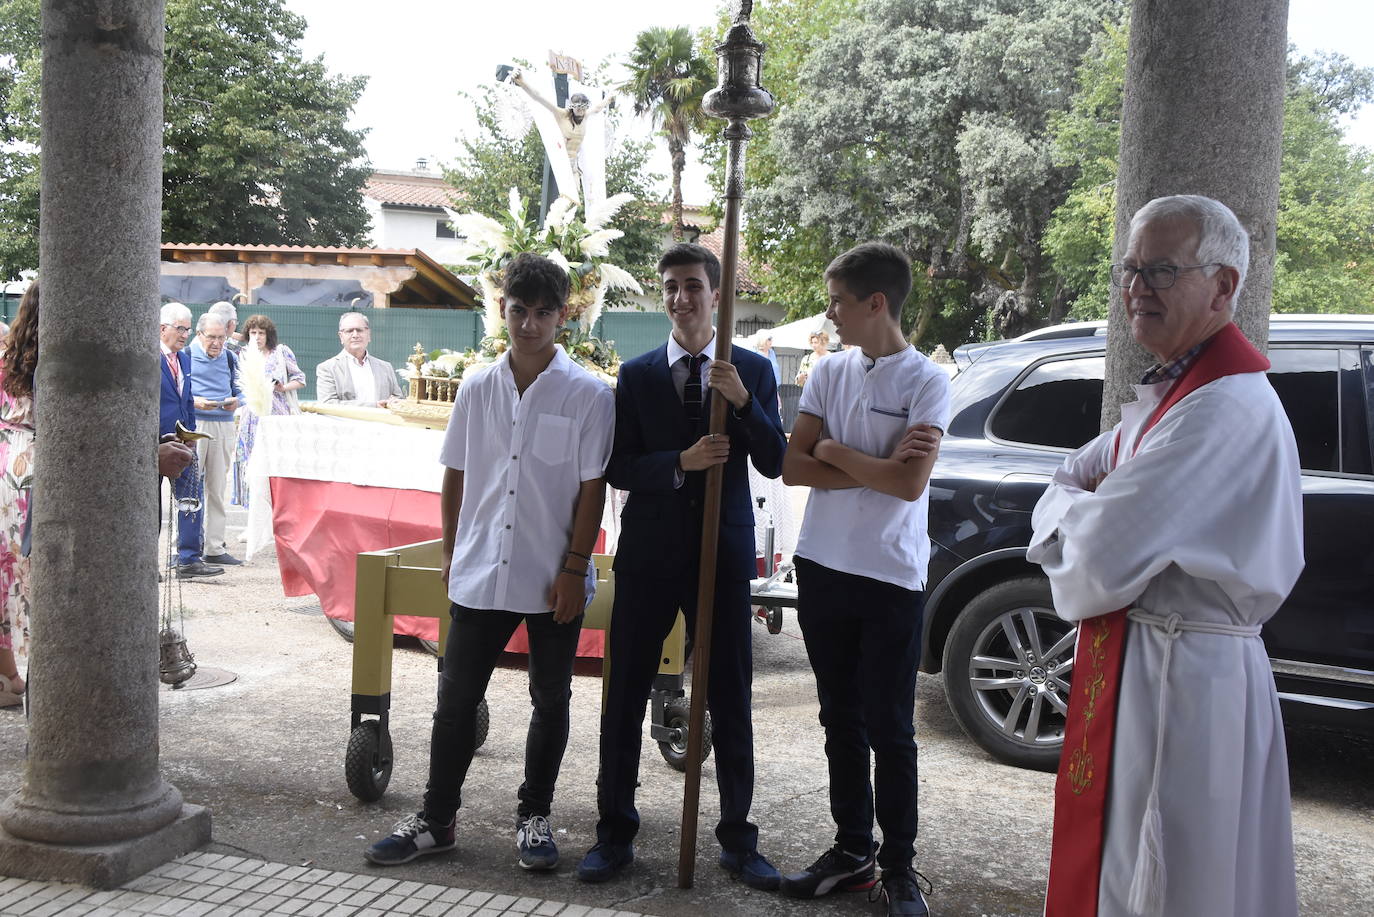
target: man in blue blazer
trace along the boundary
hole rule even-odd
[[[191,360],[184,350],[190,339],[192,318],[190,310],[183,304],[174,302],[163,305],[160,316],[161,377],[159,435],[164,436],[175,432],[177,421],[189,429],[195,430],[195,413],[190,376]],[[203,509],[178,514],[178,554],[177,573],[180,578],[217,576],[224,572],[222,567],[206,564],[202,557],[203,527]],[[185,470],[171,482],[176,498],[193,497],[198,501],[203,498],[198,470],[194,465]]]
[[[634,803],[644,714],[663,642],[681,608],[693,633],[695,624],[706,469],[724,464],[724,474],[707,707],[711,711],[722,816],[715,832],[721,845],[720,866],[755,888],[777,889],[780,874],[757,850],[757,827],[748,820],[754,781],[750,696],[752,676],[750,581],[756,574],[754,520],[746,460],[767,478],[779,477],[785,448],[773,371],[766,359],[746,349],[732,348],[730,362],[714,361],[716,337],[710,320],[719,298],[720,264],[713,253],[694,243],[670,247],[658,264],[672,333],[665,346],[622,364],[617,385],[615,441],[606,474],[609,485],[628,492],[615,559],[616,587],[609,641],[610,668],[601,726],[597,842],[579,865],[579,878],[592,883],[607,880],[631,863],[639,819]],[[728,400],[726,434],[708,434],[710,389]]]

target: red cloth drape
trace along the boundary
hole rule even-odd
[[[353,621],[357,554],[440,538],[440,496],[433,492],[361,486],[344,483],[273,477],[270,481],[273,509],[273,525],[283,590],[287,596],[318,595],[325,614],[339,620]],[[438,636],[438,619],[399,615],[394,618],[394,632],[434,641]],[[598,630],[583,630],[579,638],[578,656],[598,658],[603,655],[604,633]],[[505,649],[523,654],[529,649],[524,627],[520,627]]]

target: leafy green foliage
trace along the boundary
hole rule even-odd
[[[167,0],[164,84],[165,142],[163,189],[163,236],[173,241],[260,244],[353,245],[364,243],[369,222],[360,193],[367,176],[362,131],[350,130],[345,123],[367,80],[329,75],[321,59],[305,60],[298,49],[306,23],[277,0]],[[35,0],[11,0],[0,6],[0,142],[38,143],[39,3]],[[0,272],[8,274],[37,265],[37,156],[33,151],[6,147],[0,160]]]
[[[1272,309],[1281,312],[1374,312],[1374,185],[1374,156],[1344,141],[1338,120],[1374,99],[1374,69],[1357,67],[1339,54],[1291,59],[1286,89]],[[1073,318],[1105,319],[1110,298],[1105,269],[1111,257],[1114,231],[1114,190],[1126,56],[1126,29],[1111,28],[1080,69],[1077,92],[1069,112],[1054,121],[1055,145],[1060,160],[1079,169],[1079,176],[1045,232],[1044,247],[1066,288]]]
[[[673,237],[680,240],[683,236],[681,178],[685,163],[685,153],[693,135],[705,129],[706,119],[701,106],[704,95],[715,83],[715,70],[712,60],[697,52],[690,31],[684,27],[670,28],[656,27],[640,32],[629,57],[630,79],[620,88],[632,97],[636,114],[648,114],[666,138],[671,157]]]
[[[1038,322],[1054,282],[1039,245],[1043,228],[1075,176],[1074,169],[1056,163],[1047,139],[1050,116],[1068,107],[1076,70],[1100,28],[1108,0],[875,0],[862,4],[829,3],[828,16],[807,16],[804,0],[795,0],[778,30],[795,44],[761,33],[771,55],[779,44],[802,60],[793,88],[782,82],[778,116],[768,129],[767,154],[775,172],[770,181],[752,184],[756,202],[750,214],[750,239],[776,239],[774,250],[749,248],[751,257],[768,261],[773,273],[795,271],[817,281],[825,260],[861,239],[885,239],[906,251],[929,282],[918,286],[908,306],[914,334],[924,339],[936,327],[947,327],[950,346],[966,341],[965,334],[933,317],[949,309],[945,289],[956,284],[968,315],[988,312],[999,333],[1016,333]],[[810,311],[817,304],[806,291],[781,288],[776,293],[801,296],[785,303],[794,311]],[[807,34],[803,21],[823,22],[827,34]],[[782,70],[765,63],[769,81]]]

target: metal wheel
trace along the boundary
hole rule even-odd
[[[673,733],[672,739],[658,741],[660,752],[669,766],[680,772],[685,772],[687,764],[689,725],[690,725],[690,705],[687,699],[680,698],[667,703],[664,712],[664,727]],[[709,756],[712,745],[712,726],[709,711],[704,718],[702,753],[703,762]]]
[[[964,731],[998,759],[1019,766],[1050,770],[1056,768],[1067,716],[1077,628],[1056,616],[1047,580],[1037,577],[1027,577],[1000,583],[979,594],[963,609],[950,632],[943,661],[949,705]]]
[[[345,775],[350,792],[361,801],[372,802],[380,798],[389,783],[393,766],[392,744],[389,732],[383,730],[378,720],[368,720],[359,724],[350,734],[345,757]]]
[[[489,707],[484,697],[477,707],[475,721],[475,743],[474,748],[479,748],[483,746],[489,734],[490,722]]]
[[[326,619],[331,627],[348,643],[353,643],[355,638],[354,623],[351,621],[345,621],[326,615]]]

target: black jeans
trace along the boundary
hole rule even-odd
[[[601,722],[597,839],[599,843],[630,845],[639,830],[640,820],[635,801],[646,705],[661,658],[661,647],[682,608],[690,635],[695,631],[698,580],[694,572],[669,580],[617,572],[612,624],[608,639],[610,665]],[[713,747],[720,801],[720,820],[715,831],[722,848],[738,855],[756,850],[758,828],[748,820],[754,784],[754,765],[751,708],[752,658],[752,630],[748,580],[718,580],[715,595],[707,704],[713,722]]]
[[[920,656],[924,593],[866,577],[836,571],[800,557],[795,559],[798,584],[798,619],[816,680],[829,769],[831,813],[837,827],[836,842],[847,852],[864,855],[872,851],[876,793],[876,818],[884,839],[876,859],[883,868],[903,868],[913,861],[917,828],[917,749],[914,726],[915,685]],[[874,763],[874,778],[870,782],[870,749]]]
[[[554,622],[552,613],[524,614],[497,610],[476,610],[453,604],[450,612],[453,622],[447,641],[432,732],[429,780],[424,800],[425,816],[442,823],[450,822],[461,804],[461,790],[475,751],[476,712],[503,649],[521,621],[525,621],[529,640],[529,690],[533,708],[525,748],[525,779],[518,792],[518,818],[550,814],[556,781],[568,739],[572,671],[583,616],[565,625]]]

